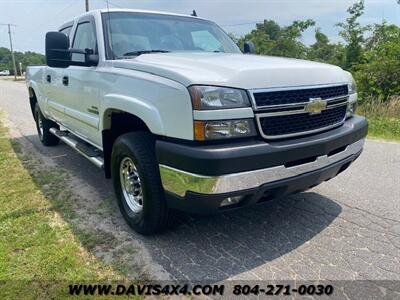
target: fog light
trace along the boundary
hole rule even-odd
[[[230,197],[225,199],[221,202],[220,207],[224,207],[234,205],[240,203],[242,199],[243,201],[244,196],[233,196],[235,197]]]

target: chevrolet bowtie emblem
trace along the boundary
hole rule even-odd
[[[319,114],[324,110],[325,110],[327,106],[327,102],[326,101],[321,99],[322,98],[311,98],[308,100],[310,100],[308,104],[305,107],[305,111],[310,113],[311,114]]]

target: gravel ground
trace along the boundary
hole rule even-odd
[[[174,279],[222,281],[227,279],[270,280],[302,280],[347,280],[356,279],[379,280],[400,280],[400,144],[368,140],[362,155],[351,167],[338,177],[307,192],[277,200],[264,205],[207,217],[188,216],[182,217],[182,224],[174,230],[155,237],[140,237],[126,226],[115,204],[109,207],[113,225],[107,229],[111,235],[130,237],[122,242],[125,246],[141,244],[142,250],[149,254],[152,263],[157,266],[170,278]],[[0,81],[0,107],[19,133],[14,138],[30,148],[33,155],[44,156],[60,168],[67,170],[80,185],[75,192],[85,201],[96,206],[109,199],[114,203],[114,197],[110,181],[105,179],[100,171],[65,145],[49,148],[42,147],[38,139],[30,112],[27,89],[24,83]],[[100,229],[103,224],[92,224]],[[87,210],[88,217],[95,212]]]

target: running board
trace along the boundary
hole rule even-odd
[[[75,150],[91,162],[96,166],[100,168],[104,168],[104,158],[99,155],[98,150],[93,147],[93,150],[92,147],[77,140],[71,135],[66,131],[62,131],[55,128],[50,128],[50,132],[57,137],[66,144]]]

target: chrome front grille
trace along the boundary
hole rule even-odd
[[[339,85],[337,86],[329,86],[312,88],[308,88],[284,90],[273,91],[257,92],[253,94],[256,105],[260,108],[263,107],[269,107],[278,105],[299,104],[303,103],[308,102],[310,98],[320,98],[324,100],[334,98],[346,96],[348,95],[348,85]]]
[[[256,116],[258,127],[263,137],[267,139],[279,139],[315,133],[330,129],[339,126],[344,123],[346,116],[346,112],[348,101],[348,87],[346,83],[340,85],[318,86],[284,89],[256,90],[251,90],[251,96]],[[316,103],[318,107],[314,107]]]

